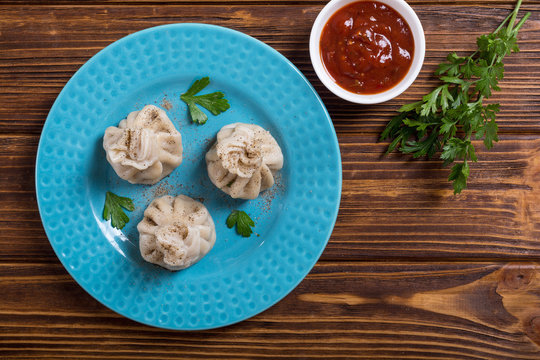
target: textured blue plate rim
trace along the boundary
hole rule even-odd
[[[288,295],[300,284],[311,271],[319,259],[327,245],[335,226],[340,206],[342,191],[342,169],[341,154],[337,135],[330,116],[318,93],[300,70],[283,55],[272,47],[258,39],[240,31],[225,27],[211,24],[186,22],[161,25],[140,30],[123,37],[111,43],[95,54],[80,67],[72,76],[64,86],[58,95],[49,112],[41,132],[37,151],[34,176],[35,180],[36,198],[41,221],[44,225],[38,182],[40,176],[38,171],[41,155],[42,143],[44,139],[43,134],[51,123],[49,119],[56,109],[68,83],[80,73],[84,71],[95,62],[98,55],[109,50],[113,44],[120,45],[141,34],[150,33],[176,27],[188,26],[213,28],[218,31],[228,32],[237,36],[248,38],[259,45],[267,48],[298,74],[315,96],[324,113],[333,137],[333,144],[336,148],[336,161],[339,169],[337,189],[339,195],[334,207],[331,211],[331,224],[324,235],[325,240],[319,252],[313,256],[312,261],[305,272],[291,284],[282,296],[278,296],[263,309],[246,314],[242,319],[226,322],[219,325],[186,329],[170,326],[164,326],[157,323],[134,317],[128,312],[120,309],[116,309],[108,304],[91,290],[80,282],[67,265],[64,258],[50,240],[51,236],[47,227],[43,227],[53,250],[65,269],[76,282],[91,296],[104,306],[116,313],[136,322],[153,327],[171,330],[192,331],[215,329],[232,325],[249,319],[269,309]]]

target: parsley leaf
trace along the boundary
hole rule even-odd
[[[253,232],[251,228],[255,226],[254,222],[245,211],[233,210],[226,220],[227,227],[232,228],[236,224],[236,232],[244,237],[249,237]]]
[[[130,198],[124,197],[119,196],[113,193],[108,191],[106,194],[105,202],[103,212],[103,220],[111,220],[111,224],[113,228],[122,229],[129,221],[129,217],[124,213],[123,208],[131,212],[135,209],[133,202]]]
[[[491,149],[493,146],[493,142],[498,142],[498,137],[497,135],[498,127],[494,119],[485,124],[484,143],[487,149]]]
[[[440,158],[444,160],[444,165],[447,165],[453,162],[457,159],[463,159],[467,155],[469,147],[471,146],[470,140],[465,141],[461,139],[457,138],[451,138],[443,148],[443,151]]]
[[[193,96],[202,90],[207,86],[208,86],[210,82],[209,77],[203,77],[202,79],[196,80],[184,95],[189,96]]]
[[[467,60],[465,59],[467,58],[458,57],[456,53],[455,52],[451,53],[446,57],[448,62],[440,64],[439,64],[437,72],[436,70],[436,75],[448,74],[450,76],[454,76],[458,74],[460,70],[460,65]]]
[[[442,149],[440,157],[444,166],[457,162],[452,168],[448,179],[453,182],[454,194],[460,193],[466,186],[469,173],[469,161],[477,162],[476,151],[470,139],[483,139],[486,149],[491,149],[494,142],[498,142],[496,116],[499,111],[499,104],[484,105],[483,100],[491,96],[493,91],[499,91],[498,82],[504,78],[504,67],[503,60],[505,56],[518,51],[517,40],[518,31],[531,14],[527,13],[516,25],[516,19],[522,0],[518,0],[515,8],[493,33],[480,36],[477,40],[478,50],[467,57],[461,57],[454,52],[449,54],[444,62],[440,65],[435,73],[443,83],[423,97],[421,101],[404,105],[398,110],[399,114],[392,118],[381,134],[380,141],[391,139],[386,154],[396,149],[405,154],[411,154],[415,158],[425,156],[429,158]]]
[[[456,122],[448,118],[443,118],[442,121],[443,123],[440,128],[439,133],[442,134],[449,134],[449,137],[454,137],[457,131]]]
[[[468,162],[464,161],[465,162],[456,164],[452,167],[451,172],[448,178],[449,181],[453,181],[454,194],[459,194],[462,190],[466,188],[467,180],[469,173],[469,167]]]
[[[183,94],[179,98],[187,104],[191,118],[194,123],[203,124],[208,120],[207,116],[197,105],[197,104],[207,109],[214,115],[218,115],[230,108],[228,100],[224,98],[224,93],[219,91],[213,93],[201,95],[195,95],[209,85],[210,81],[208,76],[203,78],[196,80],[188,90]]]

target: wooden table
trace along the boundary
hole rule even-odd
[[[514,0],[409,1],[424,25],[427,42],[425,65],[415,84],[399,98],[382,105],[362,106],[347,103],[329,93],[319,82],[310,64],[307,45],[311,25],[325,2],[276,0],[147,2],[88,1],[80,5],[67,1],[37,1],[31,6],[22,1],[0,1],[0,359],[112,359],[235,358],[241,359],[310,358],[419,359],[540,359],[540,232],[540,1],[526,1],[521,9],[534,12],[520,33],[521,53],[509,56],[501,92],[494,97],[503,107],[498,117],[500,140],[490,152],[477,144],[479,162],[471,165],[469,189],[454,197],[447,179],[449,170],[441,167],[440,161],[415,161],[398,154],[383,157],[386,144],[377,142],[378,135],[399,105],[419,98],[438,83],[432,72],[449,51],[470,52],[478,35],[493,31],[514,6]],[[202,22],[230,27],[260,39],[284,54],[304,73],[322,97],[332,117],[340,141],[343,164],[343,196],[337,224],[323,256],[305,280],[281,302],[256,317],[226,328],[200,332],[167,331],[138,324],[107,309],[86,293],[66,272],[53,252],[41,225],[34,189],[34,163],[40,133],[49,110],[62,87],[82,64],[104,47],[130,33],[156,25],[180,22]]]

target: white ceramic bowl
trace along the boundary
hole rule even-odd
[[[329,74],[323,65],[320,53],[320,39],[322,31],[331,16],[344,6],[361,0],[331,0],[320,12],[313,25],[310,37],[309,48],[311,61],[317,75],[323,84],[332,92],[336,95],[348,101],[361,104],[373,104],[387,101],[399,95],[409,87],[416,78],[423,64],[425,53],[425,39],[422,24],[413,9],[403,0],[375,0],[391,7],[399,13],[407,22],[412,32],[415,46],[413,60],[408,72],[404,78],[395,86],[383,92],[375,94],[357,94],[346,90],[338,85]]]

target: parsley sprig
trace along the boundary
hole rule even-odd
[[[499,111],[499,104],[484,105],[482,100],[490,98],[492,91],[500,91],[498,84],[504,74],[503,58],[513,52],[518,52],[517,39],[518,32],[530,15],[528,12],[516,25],[516,19],[522,0],[519,0],[515,8],[493,33],[477,38],[478,51],[466,57],[460,57],[455,52],[448,55],[446,61],[440,65],[435,73],[443,83],[428,94],[420,101],[402,106],[399,110],[400,114],[394,117],[387,125],[380,137],[381,141],[388,138],[392,140],[387,149],[387,154],[397,148],[401,153],[410,154],[415,158],[426,156],[429,159],[442,150],[440,157],[444,162],[444,166],[454,163],[448,179],[453,182],[454,194],[460,193],[466,187],[469,174],[469,161],[477,162],[477,158],[472,139],[482,139],[487,149],[491,149],[494,142],[498,142],[496,116]]]
[[[111,224],[113,228],[122,229],[129,221],[129,217],[125,213],[122,208],[132,212],[135,208],[133,202],[130,198],[124,197],[119,196],[109,191],[106,193],[106,197],[103,212],[103,220],[111,220]]]
[[[207,116],[197,105],[197,104],[209,110],[213,115],[217,115],[227,110],[230,106],[227,99],[224,98],[224,93],[220,91],[202,95],[195,95],[208,86],[210,82],[209,77],[203,77],[193,83],[186,93],[180,95],[180,99],[185,102],[188,106],[191,118],[194,123],[203,124],[208,120]]]
[[[237,210],[233,210],[226,220],[227,227],[232,228],[236,224],[236,232],[244,237],[248,237],[253,233],[252,229],[255,225],[254,221],[250,217],[246,212]]]

